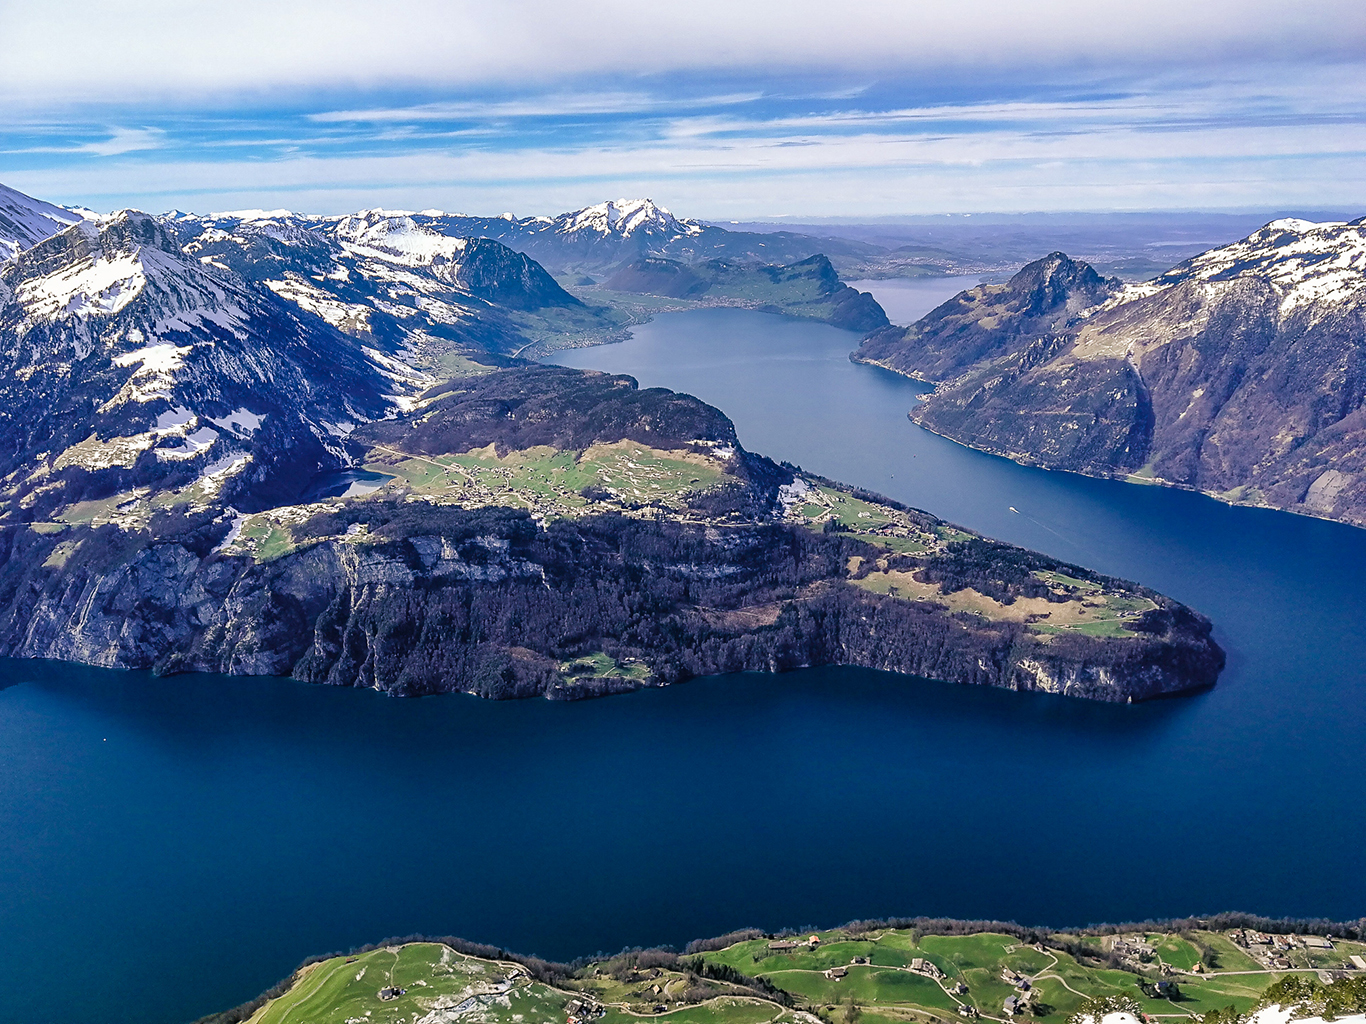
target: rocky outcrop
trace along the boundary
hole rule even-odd
[[[876,556],[879,550],[852,537],[775,524],[719,528],[606,516],[536,526],[525,513],[366,502],[323,518],[314,528],[328,535],[266,563],[213,553],[227,524],[204,522],[180,537],[144,538],[139,548],[114,527],[52,535],[23,527],[0,530],[0,653],[116,667],[243,674],[287,674],[318,683],[373,687],[398,696],[461,691],[497,698],[535,696],[569,699],[676,682],[701,674],[837,664],[856,665],[967,684],[1052,692],[1105,701],[1138,700],[1212,686],[1224,662],[1206,619],[1160,595],[1132,639],[1034,634],[1018,622],[990,622],[934,602],[907,601],[868,592],[845,579],[849,560]],[[635,671],[574,674],[565,664],[588,654]]]
[[[948,300],[910,327],[887,327],[867,337],[852,358],[879,365],[922,379],[936,381],[954,378],[975,365],[1014,353],[1066,325],[1071,317],[1119,293],[1120,281],[1102,278],[1086,263],[1055,252],[1022,268],[1006,284],[977,286]]]

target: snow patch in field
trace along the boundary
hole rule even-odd
[[[230,453],[207,465],[195,483],[207,496],[216,495],[221,489],[227,478],[241,471],[252,461],[252,456],[247,454]]]
[[[156,430],[161,431],[166,431],[190,424],[197,417],[186,407],[175,407],[169,411],[161,413],[156,419]]]
[[[150,346],[114,357],[113,362],[116,366],[126,367],[141,363],[117,398],[141,402],[151,401],[160,398],[169,398],[175,383],[173,374],[183,367],[183,357],[191,351],[191,346],[180,347],[170,344],[163,343]]]
[[[223,429],[235,433],[251,433],[259,429],[264,417],[244,409],[237,409],[223,417],[206,417],[211,422]]]
[[[229,531],[222,541],[211,552],[215,554],[222,552],[235,543],[241,533],[243,526],[250,516],[236,513],[231,524]]]
[[[191,433],[184,435],[181,446],[177,448],[157,449],[158,457],[180,460],[192,458],[211,446],[220,437],[219,432],[210,427],[204,426]]]

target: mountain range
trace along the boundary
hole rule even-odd
[[[1364,220],[1318,223],[1284,218],[1268,224],[1242,240],[1207,251],[1142,284],[1123,285],[1058,252],[1025,267],[1006,284],[965,290],[908,328],[887,328],[865,339],[854,358],[941,383],[911,414],[917,422],[963,443],[1043,467],[1193,488],[1236,502],[1282,508],[1366,525],[1366,229]]]
[[[1152,590],[979,537],[920,512],[743,451],[728,418],[694,398],[603,374],[539,366],[518,356],[538,335],[610,330],[620,322],[569,293],[533,258],[492,239],[451,235],[439,217],[375,210],[329,219],[261,211],[206,215],[68,212],[20,197],[11,203],[10,257],[0,268],[0,653],[113,666],[273,675],[408,694],[461,690],[492,697],[585,697],[720,672],[846,663],[972,683],[1122,702],[1211,686],[1224,663],[1207,619]],[[709,262],[715,287],[733,302],[788,287],[792,298],[885,325],[877,303],[844,286],[823,256],[781,268]],[[585,249],[637,244],[665,215],[645,208],[571,221]],[[667,230],[693,239],[692,226],[668,220]]]

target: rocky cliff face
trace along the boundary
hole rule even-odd
[[[931,314],[891,349],[868,344],[858,354],[911,372],[921,368],[958,373],[911,413],[919,422],[956,440],[1033,464],[1100,475],[1130,475],[1205,491],[1234,501],[1278,507],[1366,525],[1366,244],[1362,221],[1334,225],[1280,220],[1235,244],[1203,254],[1159,277],[1078,312],[1063,306],[1043,331],[1020,333],[999,313],[979,320],[945,351],[935,347],[944,318]]]
[[[268,563],[213,553],[225,521],[184,524],[130,552],[109,530],[52,537],[24,528],[0,531],[5,557],[0,574],[0,651],[8,655],[62,659],[112,667],[292,675],[311,682],[372,687],[401,696],[460,690],[496,698],[534,696],[571,699],[675,682],[700,674],[832,664],[856,665],[970,684],[1045,691],[1108,701],[1138,700],[1212,685],[1224,661],[1205,620],[1170,601],[1144,619],[1142,639],[1119,641],[1079,634],[1042,640],[1020,624],[947,614],[945,607],[866,592],[844,578],[850,558],[876,557],[877,549],[858,539],[778,525],[726,528],[600,517],[539,527],[524,513],[404,505],[353,506],[306,526],[321,537]]]

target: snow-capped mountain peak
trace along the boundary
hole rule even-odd
[[[35,199],[4,185],[0,185],[0,261],[10,259],[56,233],[87,218],[89,211],[71,210]]]
[[[13,272],[14,296],[25,321],[30,324],[71,317],[82,318],[120,313],[135,299],[149,291],[148,312],[137,316],[138,328],[153,336],[207,322],[238,332],[245,317],[242,307],[247,300],[239,284],[214,275],[200,264],[187,259],[159,219],[138,211],[122,211],[96,220],[84,220],[34,246],[16,259]]]
[[[629,238],[638,231],[671,235],[695,235],[700,233],[701,226],[692,221],[676,218],[670,211],[647,199],[620,199],[597,204],[558,218],[557,233],[573,234],[583,231],[594,231],[603,236],[614,235],[623,238]]]

